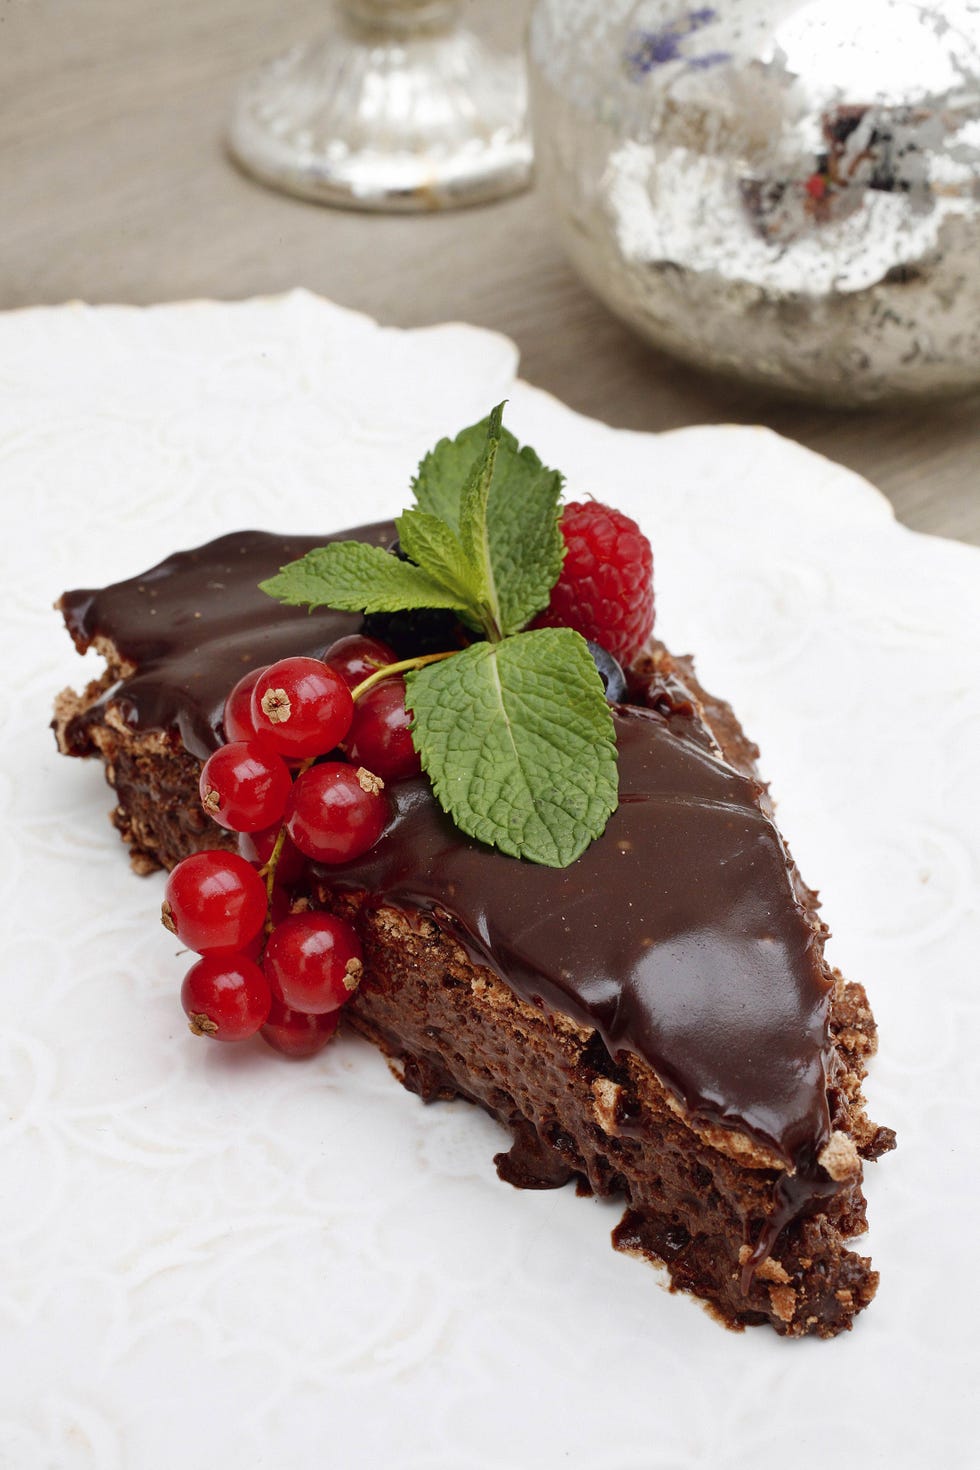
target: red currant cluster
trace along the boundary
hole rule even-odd
[[[290,1056],[310,1056],[323,1047],[336,1030],[340,1008],[354,992],[362,974],[362,952],[355,929],[341,917],[305,910],[292,893],[308,858],[324,864],[343,863],[364,854],[380,837],[389,816],[384,783],[417,774],[421,766],[411,738],[403,677],[381,674],[398,656],[379,640],[355,634],[330,646],[321,658],[293,657],[248,673],[232,690],[223,709],[227,743],[211,754],[200,775],[200,796],[205,811],[219,825],[239,834],[239,852],[204,850],[178,863],[168,879],[162,917],[165,926],[200,957],[184,978],[181,999],[194,1033],[232,1042],[260,1032],[272,1047]]]

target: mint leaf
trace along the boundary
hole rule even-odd
[[[325,606],[343,611],[389,612],[418,608],[440,608],[468,612],[473,604],[464,594],[449,588],[417,566],[402,561],[379,547],[354,541],[335,542],[311,552],[282,568],[278,574],[260,584],[262,591],[289,605]]]
[[[462,831],[511,855],[555,867],[568,866],[602,832],[618,798],[614,726],[599,677],[583,638],[568,629],[543,629],[492,643],[476,643],[451,657],[407,675],[407,703],[414,715],[413,738],[438,800]]]
[[[560,574],[565,549],[558,523],[562,481],[560,473],[546,468],[530,447],[519,449],[510,435],[510,444],[503,437],[498,451],[487,510],[492,564],[498,604],[498,621],[504,635],[518,631],[549,604],[550,593]]]
[[[460,542],[467,559],[474,593],[489,612],[492,626],[498,637],[502,635],[499,600],[495,580],[487,511],[501,431],[503,404],[499,404],[491,413],[487,423],[487,438],[483,453],[474,465],[463,491],[459,511],[459,530]]]
[[[402,549],[411,560],[445,587],[464,596],[469,604],[473,601],[471,590],[472,575],[468,559],[456,534],[438,517],[416,509],[410,509],[402,514],[395,523]]]
[[[443,438],[422,460],[411,487],[418,507],[441,519],[454,530],[458,531],[460,504],[463,490],[475,465],[485,451],[488,421],[485,419],[465,429],[453,439]]]
[[[497,422],[494,426],[496,443],[491,479],[485,499],[484,528],[470,528],[477,541],[487,540],[489,573],[481,590],[492,606],[494,620],[504,636],[520,630],[548,604],[550,592],[559,575],[565,547],[558,528],[559,504],[563,480],[561,474],[544,466],[532,448],[519,446],[516,437]],[[486,458],[490,418],[464,430],[454,439],[444,439],[422,460],[413,488],[419,508],[441,519],[462,537],[463,504]]]

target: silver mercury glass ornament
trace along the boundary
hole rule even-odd
[[[586,281],[616,312],[657,345],[688,361],[797,394],[849,405],[921,394],[944,394],[980,386],[980,0],[721,0],[699,7],[672,0],[537,0],[530,31],[532,105],[538,173],[552,195],[566,249]]]
[[[372,210],[415,211],[479,203],[524,188],[530,180],[532,151],[527,121],[526,74],[522,55],[494,52],[458,22],[458,0],[335,0],[322,35],[269,63],[245,83],[237,100],[228,135],[229,150],[245,170],[272,187],[323,203]]]

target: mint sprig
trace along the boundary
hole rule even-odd
[[[603,685],[583,639],[569,629],[523,630],[547,602],[561,568],[564,546],[558,526],[562,477],[502,427],[502,404],[485,420],[440,443],[423,460],[413,484],[416,504],[395,521],[406,563],[375,547],[352,541],[331,543],[284,567],[261,588],[289,605],[327,606],[346,611],[389,612],[426,608],[452,609],[479,640],[406,674],[413,739],[438,801],[464,832],[509,854],[559,868],[571,864],[601,831],[618,803],[614,728]]]

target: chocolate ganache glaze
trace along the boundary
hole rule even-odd
[[[356,528],[339,536],[281,537],[259,532],[232,533],[195,549],[173,555],[140,576],[103,588],[65,592],[59,604],[76,647],[83,652],[95,641],[108,643],[119,661],[135,670],[116,684],[81,719],[96,722],[111,703],[135,730],[176,729],[186,749],[202,760],[223,742],[222,715],[226,694],[245,673],[290,655],[313,653],[360,627],[359,615],[283,606],[261,592],[258,585],[283,565],[334,539],[359,539],[387,546],[396,534],[391,522]]]
[[[627,1050],[645,1059],[696,1119],[741,1131],[779,1156],[788,1171],[777,1186],[784,1218],[833,1187],[814,1161],[830,1133],[827,1095],[829,973],[822,960],[820,929],[768,810],[761,783],[728,765],[692,704],[659,700],[654,708],[616,707],[621,801],[604,834],[570,867],[557,870],[513,859],[464,836],[439,808],[424,777],[390,785],[394,819],[377,845],[361,859],[329,871],[333,884],[370,891],[373,901],[431,911],[529,1002],[563,1012],[599,1032],[612,1054]],[[329,540],[244,532],[170,558],[138,578],[98,591],[67,592],[61,605],[77,646],[106,641],[134,671],[105,693],[95,711],[112,702],[135,729],[177,729],[186,748],[203,759],[219,742],[224,695],[245,671],[291,653],[313,652],[358,625],[351,615],[286,608],[261,593],[257,584],[284,563]],[[384,523],[343,534],[385,545],[394,532]]]

